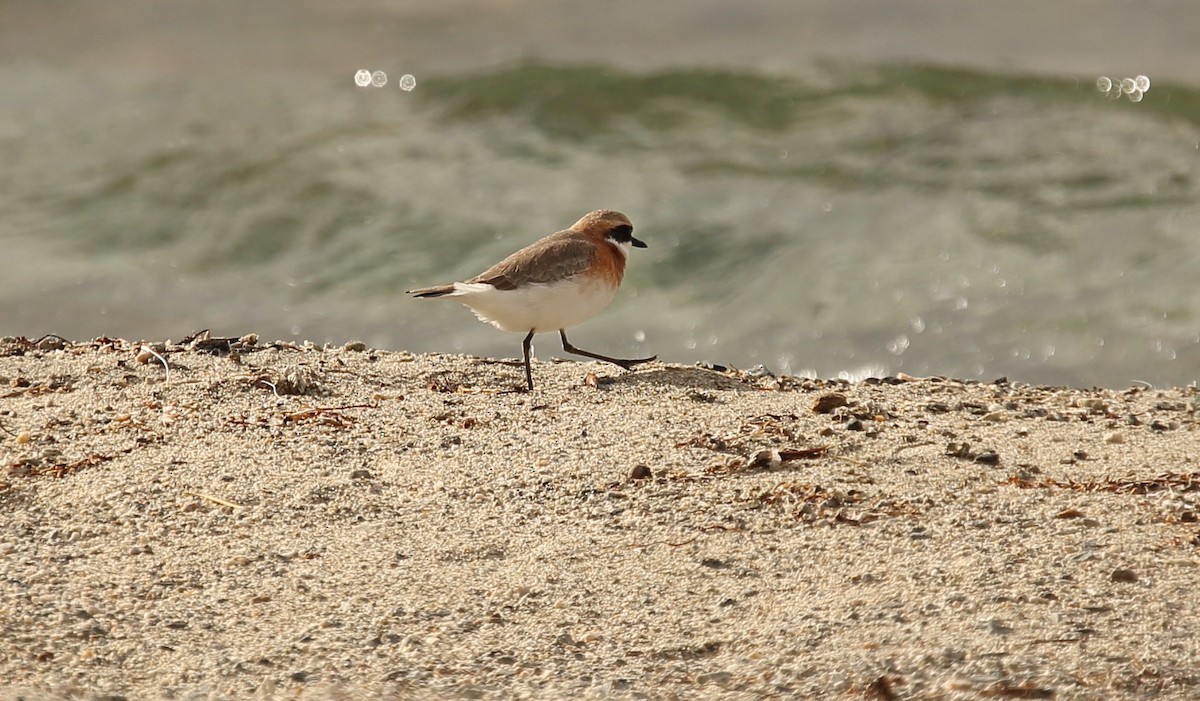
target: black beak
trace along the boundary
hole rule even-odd
[[[632,246],[639,248],[647,248],[647,244],[637,238],[631,237]]]

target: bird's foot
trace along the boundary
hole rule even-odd
[[[657,356],[650,356],[652,357],[637,359],[615,359],[611,362],[627,370],[631,370],[636,366],[645,363],[652,362],[657,360]]]

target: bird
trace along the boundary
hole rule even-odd
[[[577,348],[568,341],[565,329],[578,325],[606,308],[614,298],[623,278],[626,260],[631,248],[647,248],[647,244],[633,236],[633,226],[627,216],[614,210],[600,209],[586,214],[569,228],[547,236],[515,252],[469,280],[406,291],[416,299],[449,298],[468,306],[480,320],[506,331],[526,334],[522,345],[526,384],[525,391],[532,392],[534,387],[531,365],[531,343],[536,333],[558,331],[565,352],[618,365],[627,370],[658,358],[620,359]]]

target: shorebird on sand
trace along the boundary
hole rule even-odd
[[[624,214],[611,210],[598,210],[585,215],[568,229],[552,234],[514,253],[477,276],[465,281],[408,291],[417,298],[451,298],[469,307],[479,319],[507,331],[527,334],[522,343],[527,390],[532,392],[531,343],[536,333],[558,330],[565,352],[615,364],[628,370],[639,364],[654,361],[656,356],[638,359],[617,359],[577,348],[568,341],[565,330],[585,321],[606,308],[613,299],[622,281],[627,256],[631,247],[646,248],[646,243],[634,237],[632,224]]]

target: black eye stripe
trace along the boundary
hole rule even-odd
[[[615,227],[614,227],[608,232],[607,237],[610,238],[619,243],[627,243],[632,241],[632,233],[633,229],[631,225],[620,225]]]

